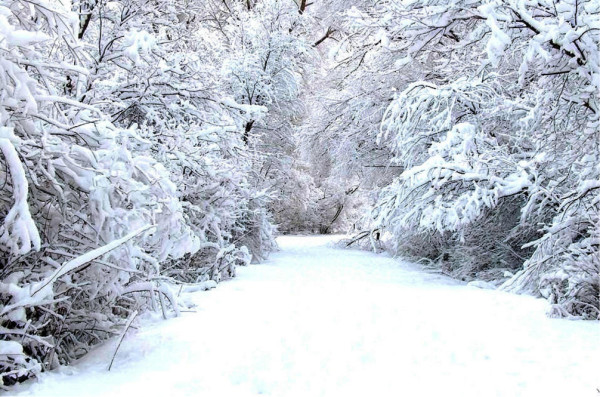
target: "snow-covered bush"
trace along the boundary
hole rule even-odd
[[[486,0],[476,1],[391,1],[381,2],[354,2],[349,6],[330,0],[326,5],[341,12],[322,18],[325,24],[333,23],[331,39],[318,45],[326,58],[323,74],[311,88],[314,99],[308,125],[308,152],[312,163],[311,176],[326,198],[319,209],[334,216],[344,193],[358,184],[366,205],[372,207],[369,192],[378,193],[370,228],[390,237],[393,248],[418,258],[426,258],[435,266],[459,278],[484,278],[513,291],[527,291],[548,297],[555,306],[552,313],[595,318],[599,316],[597,216],[598,148],[598,5],[593,1],[542,2]]]
[[[599,88],[598,25],[598,5],[590,1],[566,3],[557,8],[550,2],[497,1],[416,3],[393,2],[382,6],[389,17],[375,21],[361,14],[363,25],[378,24],[393,40],[389,47],[409,65],[437,65],[419,80],[410,84],[396,96],[383,117],[379,140],[393,149],[395,162],[404,168],[404,172],[382,192],[376,211],[378,225],[388,228],[401,240],[411,233],[421,234],[423,230],[446,234],[459,250],[482,266],[486,252],[468,254],[469,241],[477,241],[477,236],[489,236],[495,243],[493,252],[503,252],[495,262],[514,263],[520,255],[525,268],[505,284],[504,288],[542,294],[556,304],[554,313],[592,318],[599,317],[597,215],[599,210],[597,197],[599,148],[597,92]],[[518,204],[519,217],[506,207]],[[464,258],[456,260],[456,265],[470,266]],[[491,219],[503,226],[494,228],[489,223]],[[512,249],[501,249],[509,241]]]
[[[0,197],[0,261],[0,349],[3,355],[0,366],[3,388],[86,353],[92,345],[119,332],[118,326],[136,309],[179,310],[168,283],[175,280],[198,281],[208,277],[216,280],[235,275],[235,266],[265,257],[274,244],[265,195],[256,191],[250,181],[253,154],[243,144],[242,129],[251,116],[257,120],[264,115],[263,107],[238,105],[223,83],[219,61],[224,49],[201,37],[210,29],[196,29],[194,13],[200,13],[201,7],[159,2],[151,6],[134,2],[81,2],[77,15],[60,2],[50,1],[0,1],[0,137],[2,193]]]
[[[0,5],[2,28],[0,64],[0,126],[1,132],[0,145],[4,161],[0,174],[4,180],[1,197],[3,221],[0,227],[0,248],[3,262],[0,295],[3,344],[11,351],[2,370],[2,383],[9,385],[38,371],[80,356],[91,345],[115,332],[114,326],[135,306],[136,295],[171,294],[161,285],[159,262],[168,258],[176,258],[198,249],[199,241],[185,220],[177,190],[164,166],[146,154],[147,143],[142,140],[136,128],[123,129],[115,126],[101,110],[77,99],[77,94],[88,75],[84,63],[87,56],[76,39],[76,18],[56,2],[12,2]]]
[[[101,23],[88,25],[86,35],[103,40],[105,47],[94,54],[97,72],[88,100],[101,106],[122,126],[139,125],[143,127],[145,140],[151,145],[149,153],[168,168],[171,179],[178,187],[186,220],[200,240],[202,248],[188,259],[169,263],[167,274],[189,280],[203,278],[225,259],[218,253],[229,248],[239,234],[249,234],[244,222],[255,189],[251,181],[254,153],[248,153],[245,128],[249,122],[259,122],[264,116],[267,108],[251,103],[237,103],[237,93],[227,82],[229,75],[222,62],[238,50],[226,39],[229,33],[233,41],[244,33],[236,30],[235,12],[241,12],[239,7],[227,8],[227,4],[184,3],[159,3],[150,16],[134,1],[121,3],[96,14]],[[216,27],[204,22],[211,16],[222,18]],[[242,246],[237,246],[236,256],[245,256]],[[214,7],[221,7],[222,15],[213,16]],[[255,247],[259,251],[263,254],[266,247]],[[115,59],[122,67],[114,69]]]

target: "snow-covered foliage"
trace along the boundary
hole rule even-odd
[[[275,248],[269,210],[272,192],[256,183],[256,161],[273,155],[246,143],[245,127],[249,121],[259,122],[272,111],[268,106],[244,102],[230,82],[230,70],[222,63],[224,58],[239,59],[234,41],[242,41],[238,17],[248,11],[228,2],[216,25],[203,22],[215,12],[214,3],[80,1],[71,9],[56,0],[27,1],[0,1],[0,149],[3,159],[0,175],[2,181],[0,239],[1,270],[0,283],[0,336],[3,388],[85,354],[93,344],[119,332],[119,327],[132,311],[141,309],[180,310],[170,286],[179,282],[199,282],[235,276],[235,266],[263,259]],[[273,103],[288,97],[280,86],[268,93]]]
[[[553,314],[599,318],[599,313],[598,199],[600,147],[598,93],[600,86],[598,46],[598,3],[590,1],[535,2],[515,1],[386,2],[362,11],[353,9],[348,16],[359,27],[380,34],[379,49],[369,56],[396,59],[395,67],[417,76],[402,84],[382,116],[378,142],[392,150],[394,163],[404,171],[381,192],[375,211],[376,225],[390,230],[400,246],[411,248],[413,254],[452,263],[464,277],[482,277],[479,272],[502,268],[507,271],[522,269],[502,286],[513,291],[531,291],[547,297],[554,305]],[[469,261],[478,263],[470,269]]]
[[[598,318],[600,314],[600,261],[598,253],[599,114],[597,93],[600,87],[598,43],[599,10],[597,2],[575,0],[563,2],[514,0],[390,1],[379,2],[359,1],[348,4],[332,0],[316,6],[329,11],[317,18],[327,41],[315,41],[323,59],[320,72],[307,86],[313,97],[305,126],[304,149],[312,166],[309,171],[320,194],[316,209],[325,232],[332,218],[344,231],[366,227],[374,232],[359,234],[357,242],[372,247],[366,236],[388,236],[391,249],[413,256],[442,271],[462,279],[485,279],[512,291],[545,295],[553,304],[552,315]],[[361,223],[360,213],[371,207],[370,224]],[[350,193],[355,205],[346,205]]]

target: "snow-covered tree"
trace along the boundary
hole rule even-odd
[[[462,249],[461,242],[473,234],[483,235],[488,217],[507,224],[490,237],[511,247],[489,267],[512,267],[523,262],[525,268],[505,284],[504,288],[518,291],[529,290],[550,298],[555,314],[598,318],[599,269],[597,232],[598,210],[598,114],[598,5],[590,1],[564,3],[515,1],[463,1],[423,4],[417,1],[408,3],[392,2],[380,7],[389,17],[373,19],[365,16],[361,22],[367,25],[376,24],[394,41],[389,45],[403,64],[432,69],[424,78],[408,85],[396,96],[384,115],[378,140],[392,147],[395,162],[406,170],[381,194],[377,210],[378,223],[388,228],[397,236],[428,230],[457,237],[457,251]],[[519,209],[519,218],[512,214],[515,207]],[[505,263],[511,256],[514,263]]]
[[[265,116],[259,119],[251,118],[244,125],[243,141],[255,155],[252,167],[254,171],[251,182],[259,190],[270,192],[273,198],[270,208],[277,223],[285,230],[309,228],[308,214],[315,198],[315,191],[309,174],[303,163],[298,136],[300,132],[299,128],[306,116],[306,97],[303,87],[312,76],[311,69],[317,65],[309,34],[314,20],[301,9],[307,5],[296,4],[292,1],[263,0],[255,2],[249,9],[240,3],[229,7],[231,23],[223,30],[229,54],[223,60],[223,70],[235,101],[245,105],[260,106],[265,109]]]
[[[3,185],[0,242],[3,263],[0,289],[2,380],[5,386],[85,354],[90,346],[118,332],[118,326],[132,311],[147,308],[178,309],[167,282],[214,280],[235,275],[235,264],[248,264],[252,255],[262,259],[274,246],[267,210],[268,196],[250,184],[253,154],[244,146],[242,131],[246,121],[264,116],[264,107],[237,103],[227,85],[219,62],[228,49],[209,38],[220,33],[198,23],[195,17],[204,11],[201,3],[191,7],[180,3],[86,2],[71,11],[56,1],[28,2],[0,3],[0,79],[0,143]]]
[[[3,356],[2,381],[8,385],[41,369],[81,355],[88,345],[114,332],[112,326],[136,304],[127,293],[171,294],[155,277],[159,276],[158,261],[181,256],[199,249],[199,241],[185,221],[177,190],[165,168],[143,150],[146,145],[135,128],[119,128],[101,109],[78,98],[77,94],[90,75],[86,65],[88,57],[77,37],[77,18],[59,2],[12,2],[0,5],[2,13],[0,113],[3,187],[2,202],[3,221],[1,226],[2,280],[0,284],[2,327],[2,343],[10,352]]]

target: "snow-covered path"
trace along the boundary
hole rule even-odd
[[[190,294],[197,306],[197,313],[185,313],[179,318],[151,323],[125,339],[110,373],[106,371],[116,341],[108,342],[71,368],[45,375],[21,392],[25,395],[56,396],[116,396],[120,395],[195,396],[366,396],[600,396],[600,323],[549,319],[545,315],[545,301],[470,287],[443,277],[424,273],[413,266],[381,255],[326,246],[332,237],[281,237],[279,241],[282,251],[272,255],[268,263],[239,269],[239,277],[223,283],[215,290]]]

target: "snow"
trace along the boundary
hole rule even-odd
[[[39,250],[41,245],[41,241],[39,233],[30,213],[28,202],[28,182],[24,168],[14,144],[19,142],[19,138],[16,137],[12,128],[8,127],[0,127],[0,150],[6,162],[6,166],[11,176],[14,204],[4,219],[2,225],[0,225],[0,244],[7,246],[13,253],[22,254],[26,254],[32,249]]]
[[[13,355],[22,354],[23,352],[22,346],[19,343],[11,341],[0,341],[0,355]]]
[[[56,396],[184,395],[229,396],[403,396],[596,396],[600,381],[600,324],[596,322],[572,321],[545,317],[546,301],[494,290],[475,288],[439,275],[425,273],[415,265],[374,253],[336,248],[331,244],[338,236],[299,237],[285,236],[278,239],[281,249],[264,264],[238,268],[238,277],[208,292],[183,293],[182,298],[196,303],[195,312],[183,312],[180,317],[162,321],[145,318],[142,327],[128,332],[117,354],[111,372],[106,371],[118,341],[114,339],[92,352],[73,366],[42,375],[40,381],[27,383],[18,390],[19,395]]]
[[[138,65],[141,65],[141,55],[146,54],[151,51],[156,44],[156,39],[149,33],[145,31],[132,30],[126,33],[125,38],[125,48],[123,51],[125,55]]]

